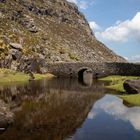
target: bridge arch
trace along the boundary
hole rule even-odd
[[[79,69],[77,73],[78,75],[78,80],[82,82],[84,81],[84,75],[87,73],[91,73],[92,74],[93,73],[91,68],[87,67],[83,67]]]

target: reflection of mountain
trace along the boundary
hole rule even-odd
[[[18,104],[22,108],[14,114],[16,114],[15,122],[4,134],[0,135],[0,139],[5,140],[9,139],[10,140],[22,139],[31,140],[61,140],[73,134],[77,128],[81,126],[82,123],[85,119],[92,106],[97,100],[103,96],[102,94],[96,94],[99,92],[103,93],[103,89],[98,84],[98,87],[95,83],[92,87],[86,88],[79,85],[77,81],[73,80],[56,79],[51,81],[41,81],[18,87],[15,86],[14,89],[8,87],[5,91],[1,91],[1,96],[5,101],[9,101],[9,102],[13,108],[12,104],[16,105]],[[97,88],[100,87],[100,90]]]

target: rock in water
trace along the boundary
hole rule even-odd
[[[131,94],[135,94],[140,93],[140,79],[136,79],[138,80],[126,80],[123,85],[125,90],[126,90],[127,93]]]
[[[11,60],[14,61],[18,61],[17,65],[17,69],[21,71],[27,71],[26,69],[29,67],[28,60],[32,60],[36,59],[38,67],[37,72],[40,72],[43,66],[39,62],[40,56],[43,56],[43,60],[46,62],[78,62],[76,61],[85,62],[89,61],[94,62],[126,62],[126,60],[121,57],[117,55],[109,49],[102,43],[96,39],[87,21],[82,13],[78,9],[76,5],[65,0],[31,0],[33,1],[27,0],[7,0],[5,1],[0,1],[0,12],[2,16],[2,19],[0,23],[1,31],[0,36],[3,38],[9,38],[8,42],[18,42],[16,43],[10,43],[11,49],[23,49],[21,58],[17,60]],[[0,61],[0,66],[9,67],[5,61],[8,51],[6,48],[6,54],[2,54],[5,58]],[[32,71],[36,71],[34,68]]]

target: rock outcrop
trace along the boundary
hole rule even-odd
[[[0,0],[0,37],[0,67],[5,67],[22,71],[31,71],[42,72],[42,70],[46,65],[47,62],[74,62],[78,61],[82,62],[84,61],[101,62],[105,61],[114,62],[126,62],[123,58],[117,55],[100,42],[95,38],[94,34],[90,28],[88,23],[83,14],[79,12],[78,8],[75,4],[67,2],[66,0]]]
[[[126,90],[127,93],[131,94],[135,94],[140,93],[140,79],[136,79],[138,80],[126,80],[123,85],[125,90]]]

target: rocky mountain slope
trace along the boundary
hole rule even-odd
[[[39,72],[45,72],[43,68],[46,66],[47,62],[56,62],[60,61],[65,62],[79,61],[83,62],[84,61],[101,62],[105,61],[110,62],[110,61],[125,62],[123,58],[117,55],[96,39],[90,28],[88,23],[85,18],[83,14],[79,12],[77,6],[64,0],[0,0],[0,67],[6,67],[17,70],[23,71],[27,71],[29,70]]]

